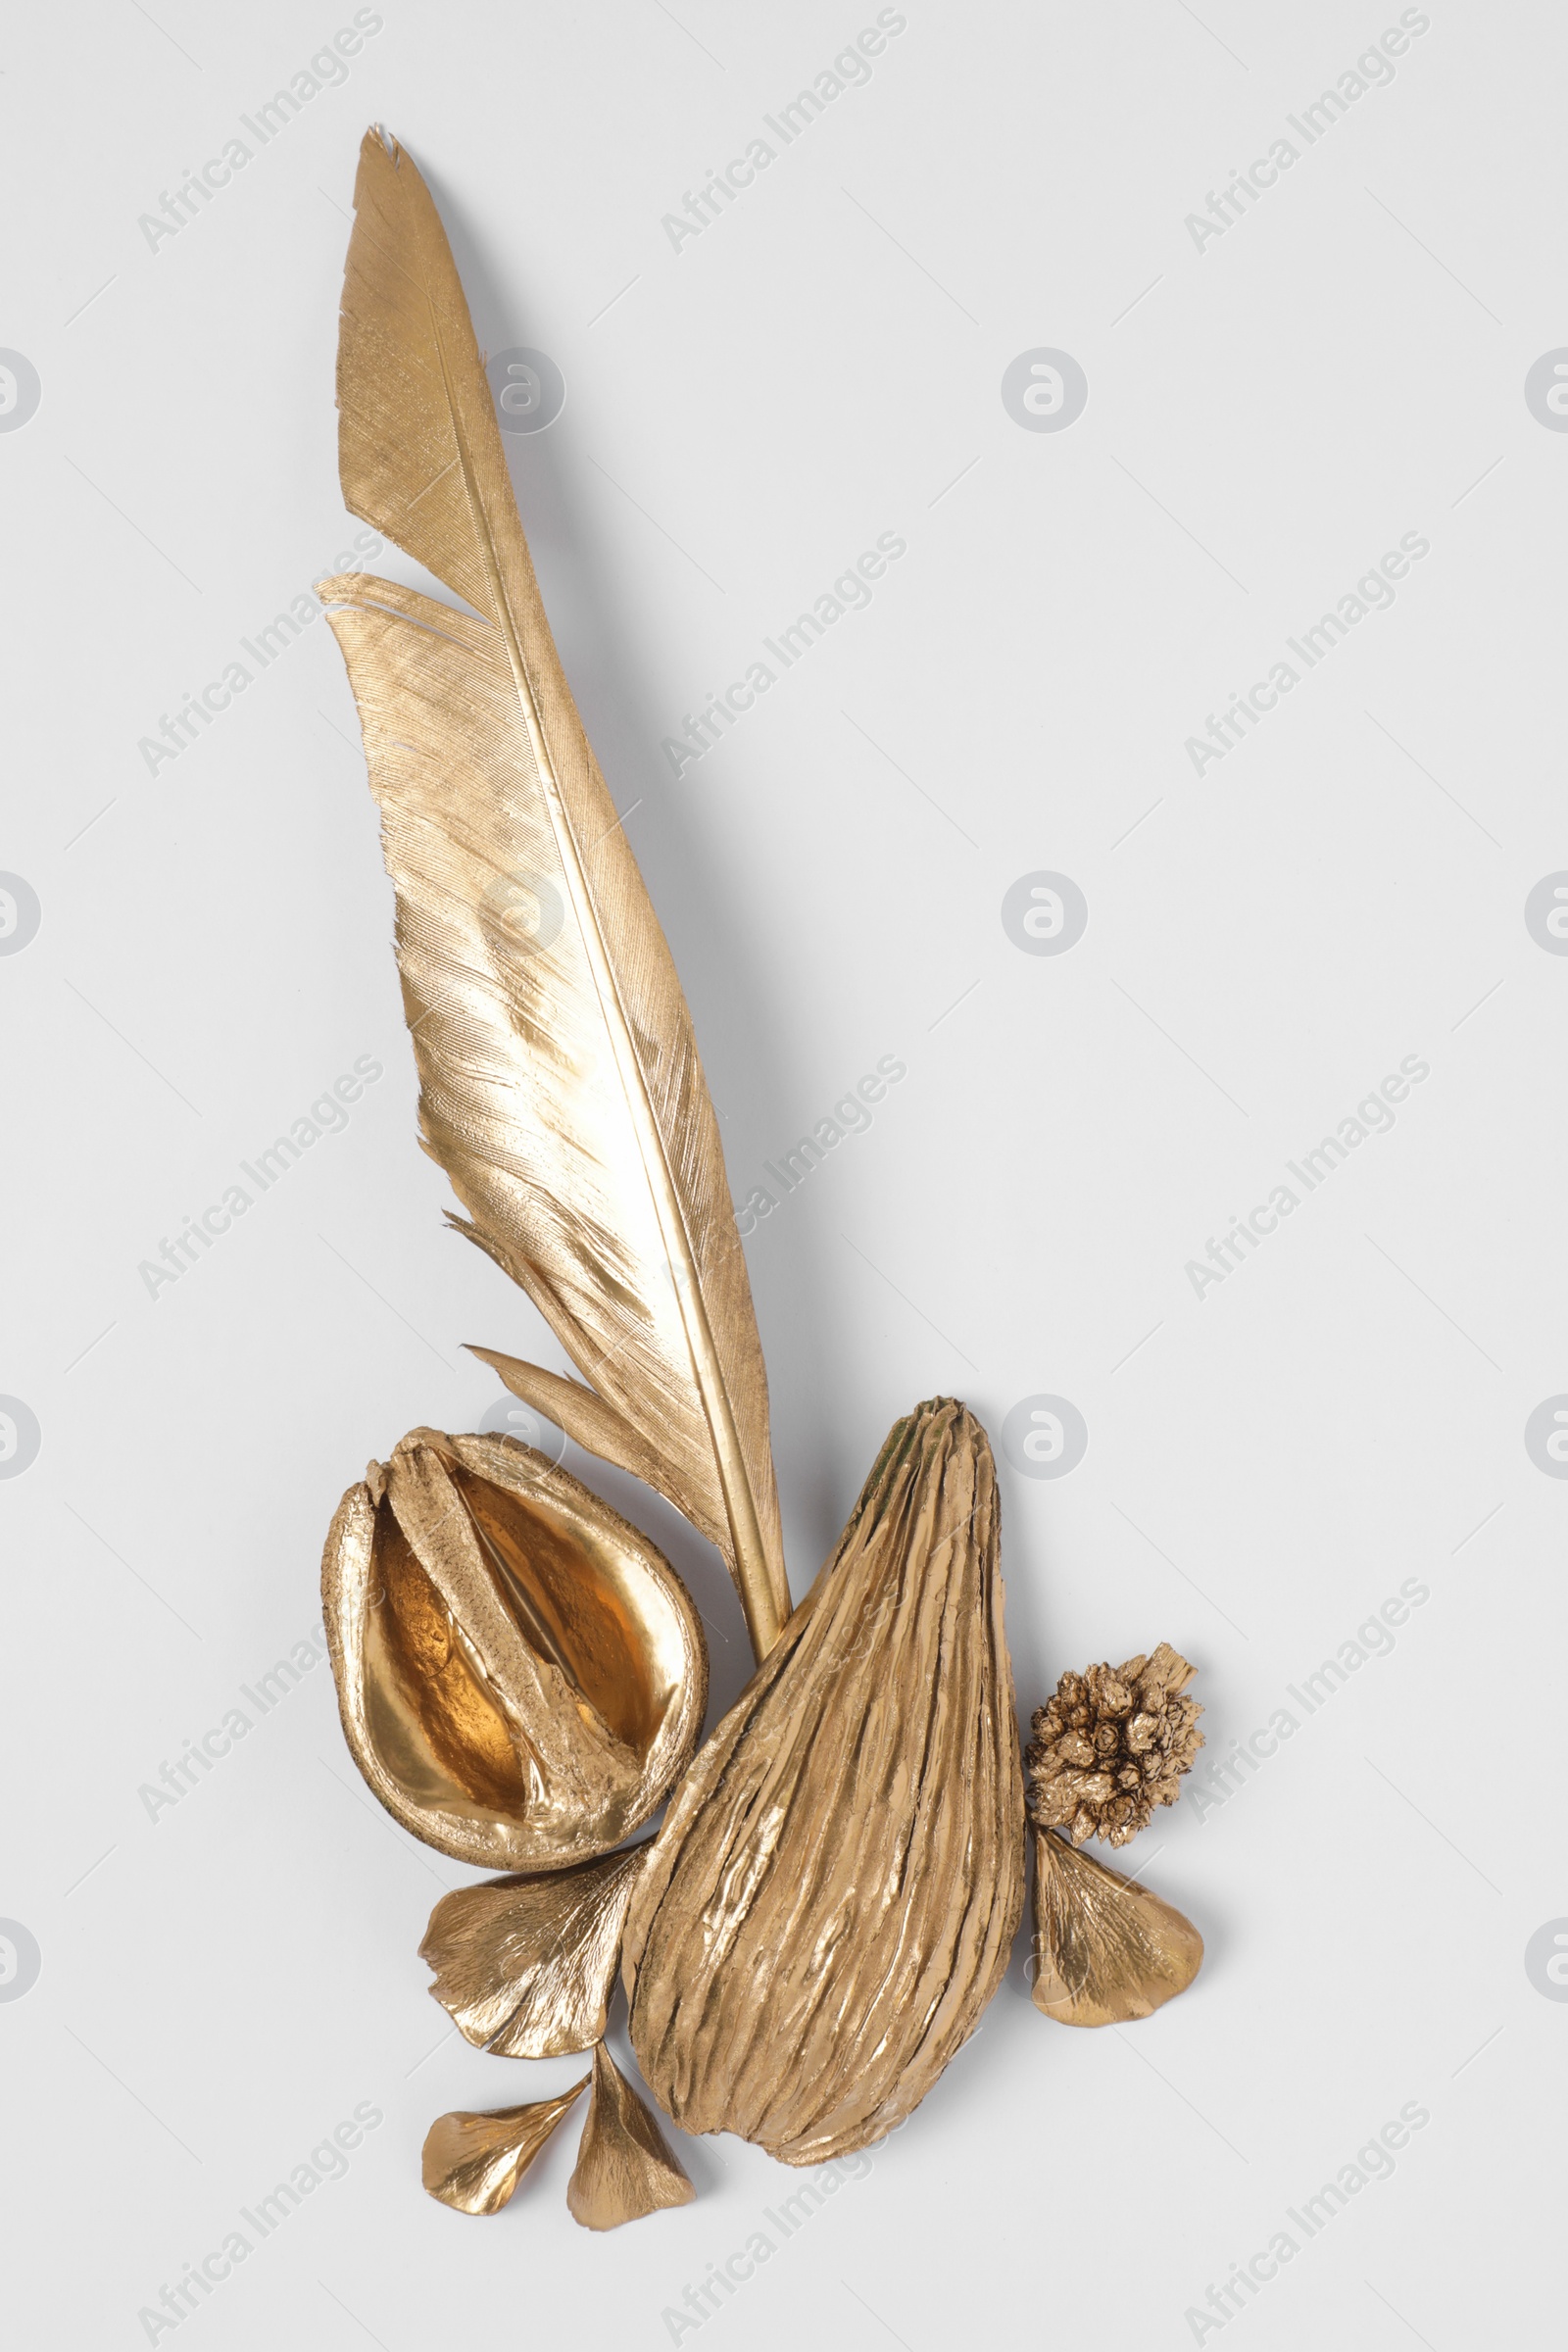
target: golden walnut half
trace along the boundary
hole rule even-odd
[[[709,1665],[699,1618],[678,1578],[653,1544],[569,1475],[511,1437],[447,1436],[421,1427],[345,1494],[330,1528],[322,1563],[323,1607],[346,1740],[370,1789],[405,1828],[452,1857],[486,1869],[549,1871],[608,1851],[648,1818],[689,1758],[706,1711]]]

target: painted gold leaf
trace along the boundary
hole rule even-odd
[[[1023,1794],[999,1569],[999,1513],[993,1458],[983,1430],[960,1402],[936,1398],[894,1426],[837,1549],[772,1653],[704,1747],[676,1793],[632,1896],[623,1953],[634,2049],[651,2090],[685,2131],[733,2131],[792,2164],[812,2165],[874,2141],[914,2109],[973,2029],[1002,1977],[1023,1900]]]
[[[1204,1952],[1201,1937],[1190,1921],[1144,1886],[1071,1845],[1052,1831],[1032,1831],[1035,1855],[1034,1918],[1036,1976],[1031,1998],[1045,2014],[1066,2025],[1091,2027],[1141,2020],[1187,1988],[1198,1973]]]
[[[714,1114],[673,962],[565,681],[539,595],[466,304],[438,213],[408,153],[374,130],[362,147],[344,286],[338,360],[340,475],[346,504],[467,602],[469,613],[365,573],[321,583],[358,705],[396,902],[396,949],[419,1075],[421,1135],[468,1213],[462,1229],[529,1294],[587,1385],[509,1360],[508,1382],[587,1445],[655,1485],[725,1552],[759,1655],[770,1647],[790,1607],[769,1442],[765,1375]]]
[[[436,2120],[423,2144],[421,2168],[423,2185],[428,2194],[458,2211],[476,2216],[494,2215],[508,2203],[523,2175],[590,2080],[588,2075],[556,2098],[491,2112],[454,2111]]]
[[[652,1813],[690,1755],[707,1708],[707,1654],[698,1615],[673,1570],[648,1540],[567,1473],[512,1438],[447,1435],[416,1429],[343,1498],[328,1537],[322,1568],[323,1608],[346,1740],[369,1788],[402,1825],[447,1854],[481,1867],[538,1870],[578,1862],[618,1844]]]
[[[602,2041],[595,2050],[592,2094],[575,2168],[567,2187],[567,2202],[574,2219],[589,2230],[606,2230],[660,2210],[692,2202],[696,2191],[667,2144],[655,2116],[621,2074]]]
[[[436,1904],[419,1953],[436,1974],[430,1992],[447,2009],[467,2040],[500,2056],[537,2059],[587,2050],[602,2040],[617,1968],[622,1929],[634,1879],[648,1849],[644,1846],[545,1876],[505,1878],[453,1891]]]

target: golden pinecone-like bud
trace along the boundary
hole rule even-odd
[[[1196,1725],[1201,1705],[1182,1694],[1197,1670],[1166,1642],[1151,1653],[1135,1655],[1115,1670],[1103,1663],[1061,1675],[1055,1693],[1031,1719],[1034,1737],[1026,1752],[1029,1809],[1039,1827],[1063,1830],[1077,1847],[1096,1835],[1119,1848],[1149,1823],[1154,1806],[1172,1804],[1203,1740]]]

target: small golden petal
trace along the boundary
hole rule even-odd
[[[346,1740],[370,1789],[405,1828],[450,1855],[480,1867],[526,1871],[559,1868],[608,1851],[648,1818],[691,1754],[706,1710],[707,1657],[699,1619],[677,1576],[647,1539],[568,1474],[513,1439],[417,1430],[344,1497],[328,1537],[322,1570],[323,1606]]]
[[[1198,1972],[1204,1952],[1201,1937],[1190,1921],[1152,1892],[1048,1831],[1033,1830],[1036,1865],[1034,1904],[1036,1977],[1032,1998],[1043,2013],[1065,2025],[1091,2027],[1142,2019],[1187,1988]]]
[[[456,1890],[436,1904],[420,1953],[436,1975],[430,1992],[449,2012],[467,2040],[505,2057],[541,2058],[587,2050],[602,2040],[618,1960],[622,1929],[634,1880],[648,1849],[646,1845],[549,1875],[501,1879]]]
[[[665,2141],[654,2114],[621,2074],[602,2041],[595,2050],[592,2096],[575,2168],[567,2187],[567,2203],[574,2219],[585,2228],[604,2231],[661,2209],[691,2203],[696,2191]]]
[[[455,2210],[476,2216],[493,2215],[508,2203],[524,2173],[590,2080],[587,2076],[556,2098],[487,2113],[457,2111],[438,2118],[429,2131],[422,2149],[422,2182],[427,2193]]]

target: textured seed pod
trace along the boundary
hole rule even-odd
[[[689,1756],[707,1708],[707,1656],[699,1619],[676,1575],[649,1541],[569,1475],[515,1440],[417,1429],[345,1495],[328,1534],[322,1572],[323,1610],[346,1739],[368,1786],[402,1825],[445,1853],[481,1867],[536,1873],[589,1858],[612,1847],[649,1817]]]
[[[633,2043],[649,2087],[687,2132],[732,2131],[796,2165],[813,2165],[873,2142],[913,2110],[973,2029],[1003,1975],[1023,1897],[1023,1793],[998,1566],[999,1515],[993,1458],[983,1430],[960,1402],[937,1398],[895,1425],[833,1557],[753,1681],[707,1743],[676,1794],[633,1893],[623,1949]]]

